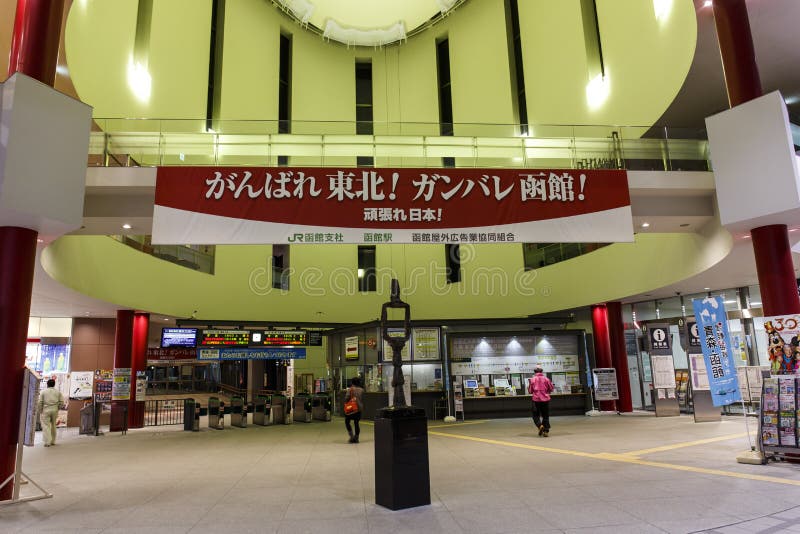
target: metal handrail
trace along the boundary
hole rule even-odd
[[[455,158],[458,167],[549,168],[621,168],[651,170],[710,170],[708,144],[697,131],[665,128],[653,129],[643,126],[589,125],[529,125],[528,135],[520,135],[520,124],[454,123],[454,136],[438,136],[438,123],[410,123],[372,122],[373,135],[355,134],[357,122],[351,121],[293,121],[290,134],[278,133],[279,120],[212,121],[213,129],[207,129],[205,119],[98,119],[90,140],[90,166],[132,165],[151,166],[177,165],[275,166],[279,156],[289,157],[305,166],[354,166],[356,156],[371,157],[379,166],[410,167],[440,165],[443,158]]]

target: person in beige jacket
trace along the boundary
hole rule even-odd
[[[62,393],[55,388],[56,381],[50,378],[47,382],[47,388],[39,394],[38,411],[41,418],[44,441],[44,446],[48,447],[55,444],[56,438],[56,425],[59,409],[64,403],[64,399]]]

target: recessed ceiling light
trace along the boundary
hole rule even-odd
[[[705,292],[706,291],[710,291],[711,288],[709,287],[704,287]]]
[[[650,225],[650,223],[648,222],[643,222],[641,225],[642,228],[648,228]]]
[[[37,238],[37,243],[44,243],[44,240],[41,238]]]
[[[794,232],[798,231],[798,228],[794,228],[787,230],[790,232]]]
[[[712,0],[705,0],[704,4],[703,2],[703,7],[711,7],[713,4]]]
[[[130,224],[126,223],[122,225],[122,228],[128,230],[132,228],[132,226]]]

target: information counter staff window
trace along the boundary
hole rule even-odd
[[[529,415],[531,398],[528,392],[528,382],[537,367],[542,367],[548,377],[553,381],[555,389],[552,395],[551,413],[555,415],[582,414],[587,410],[587,400],[585,378],[586,362],[582,331],[558,331],[551,333],[531,333],[453,334],[450,339],[450,373],[454,382],[463,385],[463,405],[465,418],[498,417],[523,417]]]

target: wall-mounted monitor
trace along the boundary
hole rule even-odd
[[[464,385],[465,389],[477,389],[478,387],[478,381],[475,379],[468,379],[464,380]]]
[[[494,383],[495,388],[510,388],[510,384],[508,379],[496,379],[495,378]]]
[[[166,327],[162,329],[161,342],[161,348],[176,347],[181,347],[192,348],[196,347],[197,341],[197,328],[174,328]]]

